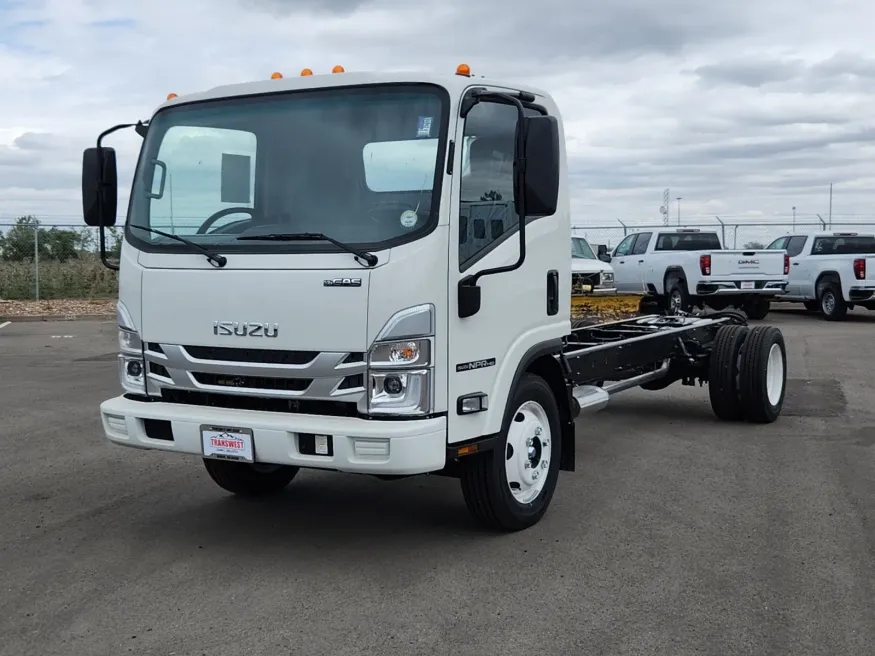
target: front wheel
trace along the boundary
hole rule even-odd
[[[255,464],[214,459],[204,458],[204,465],[211,479],[222,488],[236,495],[251,497],[265,496],[279,493],[286,488],[299,471],[298,467],[283,465],[253,463]]]
[[[544,516],[551,501],[558,481],[561,446],[561,426],[558,406],[551,388],[541,377],[525,373],[508,404],[509,410],[505,417],[499,442],[494,449],[467,462],[461,473],[462,490],[467,507],[476,520],[487,528],[506,531],[519,531],[533,526]]]

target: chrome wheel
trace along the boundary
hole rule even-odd
[[[540,404],[534,401],[527,401],[518,408],[510,425],[507,438],[505,469],[509,488],[515,500],[522,504],[528,504],[536,500],[543,490],[548,477],[549,465],[552,454],[552,444],[550,426],[546,411]]]

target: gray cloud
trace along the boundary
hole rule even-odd
[[[0,107],[0,216],[27,211],[75,218],[79,212],[79,167],[81,152],[106,126],[147,117],[169,92],[185,93],[231,82],[268,78],[275,69],[291,75],[304,66],[326,72],[338,62],[350,70],[410,69],[452,71],[459,62],[468,62],[476,74],[534,84],[554,93],[566,123],[572,203],[588,221],[620,216],[657,218],[665,186],[684,199],[684,215],[788,214],[792,204],[811,215],[825,211],[828,183],[836,182],[836,210],[871,214],[875,152],[875,50],[869,33],[873,11],[865,0],[740,0],[727,4],[684,0],[607,2],[543,0],[537,3],[488,0],[467,5],[452,1],[426,6],[382,0],[190,0],[186,3],[155,0],[146,13],[132,0],[90,0],[85,3],[53,3],[49,9],[28,5],[8,23],[25,25],[0,58],[0,83],[12,101]],[[134,134],[116,134],[109,141],[118,149],[121,184],[128,182],[140,141]]]

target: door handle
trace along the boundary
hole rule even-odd
[[[795,262],[791,264],[793,264],[793,266],[798,266],[799,264],[799,262]]]
[[[645,261],[642,259],[637,261],[639,262],[637,263],[642,263]]]
[[[624,260],[620,260],[619,263],[622,264],[626,262]]]

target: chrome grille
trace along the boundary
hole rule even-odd
[[[233,348],[147,343],[145,354],[147,365],[147,393],[155,395],[171,390],[281,399],[325,400],[357,403],[364,394],[366,364],[364,353],[296,351]]]

